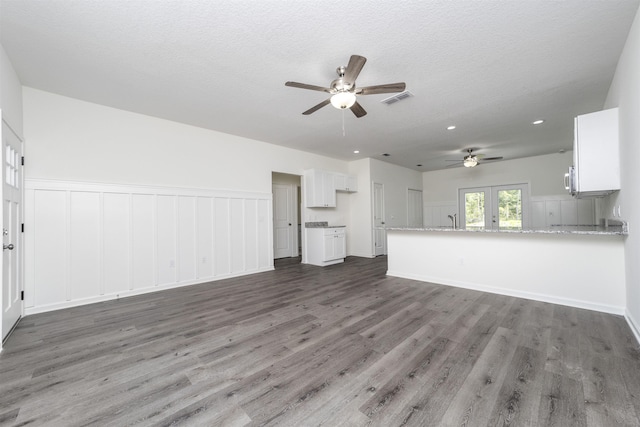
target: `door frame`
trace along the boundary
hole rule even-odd
[[[275,259],[275,219],[273,216],[275,203],[273,190],[275,185],[290,186],[291,191],[290,215],[292,219],[292,239],[293,239],[290,257],[295,257],[302,256],[304,259],[304,236],[302,224],[303,209],[302,200],[304,200],[303,183],[304,176],[280,172],[272,171],[271,177],[272,199],[271,207],[272,217],[272,222],[271,226],[273,259]]]
[[[466,228],[465,194],[469,193],[484,192],[484,210],[485,230],[499,230],[499,222],[494,221],[495,217],[498,216],[498,207],[497,194],[499,190],[521,189],[522,217],[522,229],[525,230],[530,228],[531,221],[530,216],[530,187],[529,183],[515,183],[513,184],[508,184],[488,186],[463,188],[458,188],[458,206],[459,228]]]
[[[297,186],[293,184],[272,183],[272,193],[274,197],[274,201],[273,206],[275,207],[276,203],[275,198],[276,193],[275,190],[276,186],[288,188],[288,199],[287,203],[288,207],[288,213],[287,213],[290,223],[289,229],[290,237],[289,236],[290,253],[285,257],[296,257],[299,255],[298,248],[299,244],[298,239],[298,231],[297,204]],[[274,231],[274,259],[275,257],[275,245],[276,241],[275,234],[275,214],[273,227]]]
[[[372,252],[374,256],[386,255],[387,251],[385,223],[385,214],[384,191],[384,184],[382,183],[372,182],[372,220]],[[376,202],[380,202],[381,220],[381,226],[376,226]],[[382,236],[381,246],[376,246],[376,233],[380,233]],[[376,195],[376,187],[381,188],[381,200],[377,200]]]

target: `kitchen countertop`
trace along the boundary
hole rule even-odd
[[[344,225],[334,226],[330,226],[329,227],[328,222],[322,221],[317,221],[313,222],[305,222],[305,228],[343,228],[347,227]]]
[[[625,222],[621,225],[611,226],[607,227],[599,226],[552,226],[548,228],[542,229],[510,230],[478,230],[456,229],[449,227],[389,227],[385,230],[394,231],[413,231],[436,232],[471,233],[496,233],[519,234],[568,234],[591,235],[628,235],[628,227]]]

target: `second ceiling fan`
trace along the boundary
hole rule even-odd
[[[406,86],[404,82],[363,87],[364,88],[356,88],[356,80],[366,62],[366,58],[358,55],[352,55],[347,66],[342,66],[337,69],[338,78],[332,81],[328,88],[296,82],[289,81],[284,84],[287,86],[325,92],[331,94],[329,98],[302,113],[304,115],[308,115],[331,103],[335,107],[339,109],[351,109],[355,116],[359,118],[367,114],[363,107],[357,101],[357,96],[364,95],[403,92]]]
[[[451,162],[456,162],[446,167],[451,167],[458,166],[462,165],[466,167],[474,167],[478,165],[480,159],[484,162],[489,161],[500,160],[504,158],[502,156],[496,157],[486,157],[482,154],[473,154],[473,149],[470,148],[465,150],[468,154],[464,156],[463,160],[445,160]]]

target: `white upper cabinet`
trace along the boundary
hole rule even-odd
[[[305,189],[306,207],[336,207],[336,191],[334,181],[334,174],[330,172],[313,169],[305,171],[305,180]]]
[[[334,179],[335,187],[337,191],[353,192],[357,192],[357,179],[355,176],[337,173],[334,173]]]
[[[353,192],[357,192],[357,177],[338,173],[313,169],[305,170],[305,184],[304,182],[306,205],[308,207],[336,207],[336,191]]]
[[[618,107],[579,116],[575,118],[574,152],[575,182],[575,189],[578,197],[583,196],[602,196],[620,189],[620,167],[618,129]]]

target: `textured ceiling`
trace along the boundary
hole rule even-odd
[[[622,49],[640,0],[522,0],[518,1],[412,0],[321,1],[279,0],[129,0],[75,1],[0,0],[1,42],[24,85],[96,103],[347,160],[372,157],[418,170],[439,170],[450,164],[444,160],[462,157],[462,151],[472,146],[489,157],[517,158],[571,149],[573,116],[601,109]],[[360,54],[368,59],[357,81],[358,87],[403,81],[415,96],[389,106],[379,102],[390,95],[364,95],[358,100],[368,113],[363,119],[328,106],[307,117],[300,113],[327,98],[327,94],[283,86],[289,80],[327,87],[336,76],[335,68],[347,64],[350,54]],[[535,127],[530,122],[543,117],[546,123]],[[452,123],[458,127],[451,132],[445,128]]]

